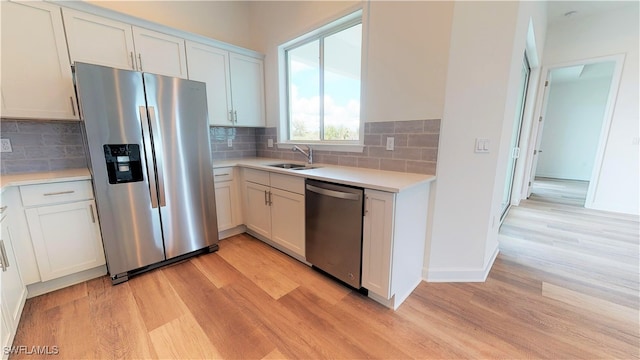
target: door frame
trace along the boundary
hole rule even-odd
[[[516,136],[517,139],[514,147],[510,147],[509,152],[509,161],[513,160],[513,167],[510,175],[511,183],[509,190],[509,195],[505,206],[501,209],[500,218],[500,223],[504,220],[511,206],[519,204],[520,198],[518,198],[519,192],[513,190],[518,188],[518,178],[520,166],[520,162],[525,159],[520,156],[524,140],[523,140],[526,119],[530,117],[530,102],[536,100],[531,98],[531,92],[534,87],[532,80],[534,76],[534,70],[529,59],[529,52],[526,48],[523,55],[523,66],[526,66],[527,74],[524,85],[524,91],[522,99],[522,104],[519,112],[518,123],[518,130]],[[513,155],[515,151],[517,154]]]
[[[610,61],[615,62],[615,65],[604,114],[593,168],[589,183],[585,204],[585,208],[592,208],[595,199],[595,195],[599,182],[602,164],[612,121],[614,106],[616,102],[625,58],[625,54],[614,55],[585,59],[547,65],[543,66],[542,75],[544,80],[539,82],[539,87],[538,94],[542,94],[537,101],[534,119],[530,133],[532,137],[529,142],[527,152],[526,166],[525,171],[529,172],[523,178],[522,197],[527,198],[531,195],[531,191],[535,176],[537,164],[537,154],[542,138],[549,92],[548,83],[551,71],[557,68],[598,63]]]

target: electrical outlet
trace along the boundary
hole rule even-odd
[[[267,142],[267,147],[272,148],[273,146],[273,139],[268,139]]]
[[[394,137],[387,137],[386,150],[394,151]]]
[[[0,139],[0,152],[12,152],[12,148],[11,144],[10,139]]]
[[[233,142],[231,138],[230,137],[227,141],[227,145],[228,147],[232,147],[233,146]]]

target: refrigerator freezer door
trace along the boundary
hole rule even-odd
[[[211,161],[205,83],[144,73],[144,77],[150,126],[154,147],[157,171],[158,200],[160,207],[166,254],[167,259],[175,257],[213,245],[218,242],[213,175]]]
[[[147,156],[141,155],[151,150],[143,147],[141,121],[147,121],[144,113],[139,111],[139,106],[146,106],[142,75],[136,72],[115,69],[94,65],[76,63],[75,69],[77,86],[82,118],[89,146],[94,187],[104,245],[108,263],[109,272],[113,276],[158,262],[165,260],[159,210],[151,207],[151,192],[156,191],[155,186],[150,187],[148,178],[156,175],[147,171],[153,171],[153,164],[147,164]],[[107,163],[103,146],[108,144],[134,144],[139,146],[140,156],[143,177],[142,181],[110,184],[107,169]]]

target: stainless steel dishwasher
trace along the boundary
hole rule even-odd
[[[305,203],[306,207],[306,260],[314,266],[353,287],[359,290],[361,283],[362,231],[364,189],[307,179],[306,184]]]

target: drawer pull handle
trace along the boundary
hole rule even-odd
[[[70,100],[72,111],[73,116],[76,116],[76,111],[74,101],[72,96],[70,96]]]
[[[215,177],[228,176],[230,175],[228,174],[218,174],[214,175]]]
[[[93,206],[92,204],[89,205],[91,217],[92,223],[96,223],[95,218]]]
[[[75,191],[71,190],[67,191],[63,191],[50,193],[45,193],[44,196],[51,196],[67,194],[75,193]]]
[[[2,272],[6,272],[9,265],[5,247],[4,242],[3,240],[0,240],[0,258],[1,262],[0,267],[2,268]]]

